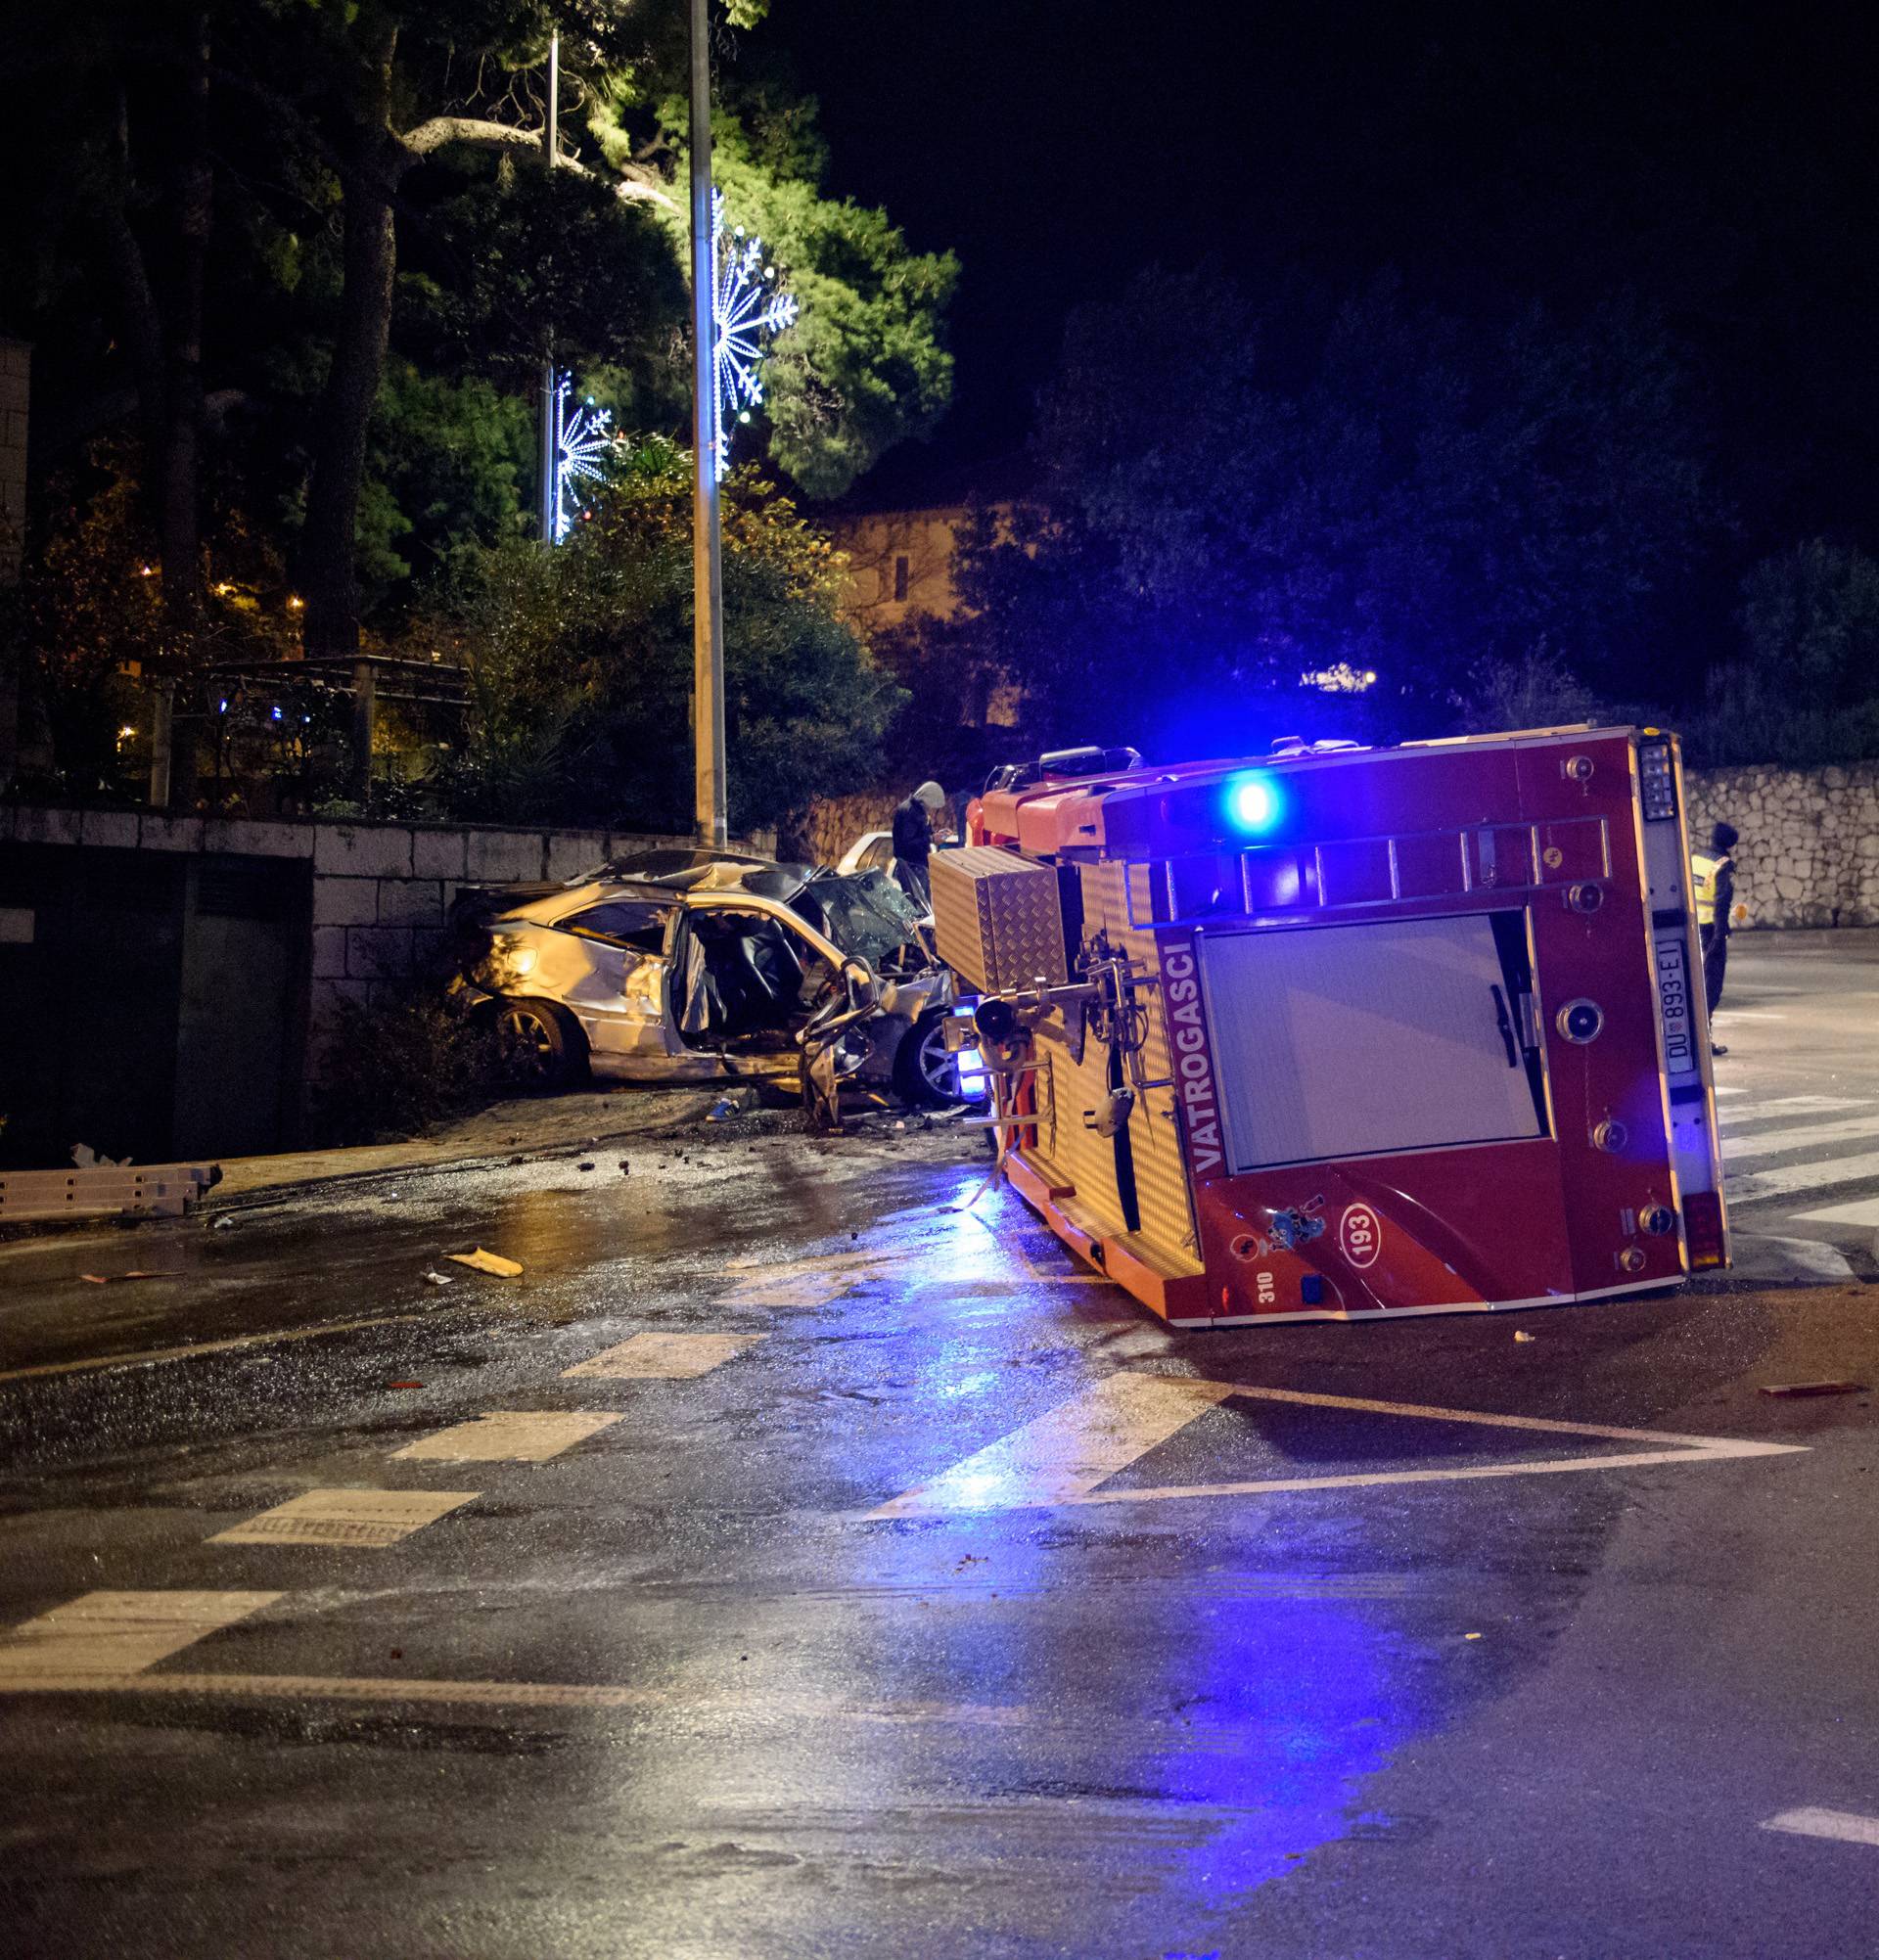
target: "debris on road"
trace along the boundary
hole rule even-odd
[[[1867,1385],[1851,1381],[1834,1380],[1810,1383],[1772,1385],[1764,1385],[1758,1390],[1761,1394],[1772,1397],[1802,1397],[1862,1392]]]
[[[232,1228],[236,1222],[233,1214],[224,1212],[216,1216],[211,1222],[210,1230],[220,1231]]]
[[[582,1161],[575,1165],[578,1171],[584,1173],[594,1171],[595,1163],[590,1161]]]
[[[0,1224],[120,1215],[124,1217],[178,1216],[196,1210],[203,1192],[221,1181],[218,1164],[168,1164],[136,1168],[100,1162],[67,1170],[0,1170]]]
[[[469,1254],[455,1253],[447,1255],[450,1260],[492,1276],[509,1278],[522,1275],[524,1268],[522,1263],[479,1247]]]
[[[1533,1343],[1538,1338],[1530,1332],[1523,1330],[1515,1330],[1514,1339],[1517,1344]]]
[[[446,1286],[454,1283],[453,1277],[441,1273],[434,1269],[427,1269],[423,1276],[430,1283],[439,1286]]]
[[[719,1122],[734,1118],[742,1114],[738,1107],[727,1097],[721,1097],[707,1114],[707,1121]]]

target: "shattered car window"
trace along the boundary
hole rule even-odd
[[[846,876],[832,875],[813,879],[791,901],[794,908],[845,951],[859,957],[878,972],[904,965],[923,966],[930,963],[916,933],[919,916],[899,887],[882,872],[872,870]]]
[[[617,900],[590,907],[564,922],[568,930],[619,943],[644,953],[657,955],[664,951],[670,906],[663,907],[640,901]]]

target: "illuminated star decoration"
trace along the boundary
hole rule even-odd
[[[769,341],[797,321],[798,300],[777,285],[775,268],[765,262],[761,241],[737,226],[725,235],[723,196],[714,191],[712,201],[713,260],[717,271],[714,303],[717,414],[716,472],[720,479],[729,468],[731,423],[749,421],[752,408],[763,400],[759,371]]]
[[[557,378],[554,400],[556,463],[554,481],[554,505],[550,534],[557,544],[566,538],[579,506],[574,486],[582,479],[598,481],[603,476],[603,460],[614,441],[609,411],[595,407],[591,397],[569,412],[573,376],[564,374]]]

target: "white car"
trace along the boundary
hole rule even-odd
[[[878,870],[892,876],[894,861],[893,836],[891,831],[874,831],[863,834],[843,856],[837,867],[839,874],[848,875],[867,870]]]
[[[891,1086],[906,1101],[939,1105],[959,1101],[957,1062],[945,1050],[942,1026],[953,996],[952,976],[931,958],[905,894],[881,871],[842,872],[688,850],[664,850],[614,861],[567,885],[475,891],[461,895],[454,914],[461,969],[452,996],[471,1012],[493,1013],[532,1075],[545,1087],[579,1078],[663,1080],[740,1076],[799,1078],[804,1029],[839,1026],[839,1075]]]

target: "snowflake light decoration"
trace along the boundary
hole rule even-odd
[[[730,428],[734,422],[749,422],[752,409],[763,400],[759,371],[769,341],[796,322],[799,302],[777,285],[775,268],[765,262],[762,242],[738,226],[725,235],[723,195],[712,192],[712,238],[716,282],[714,299],[716,394],[717,398],[716,474],[721,479],[730,463]]]
[[[549,535],[557,544],[566,538],[579,507],[575,484],[583,480],[600,480],[605,457],[616,438],[612,431],[610,411],[596,407],[591,397],[569,412],[573,387],[573,376],[564,373],[557,378],[554,395],[554,426],[555,441],[554,501]]]

